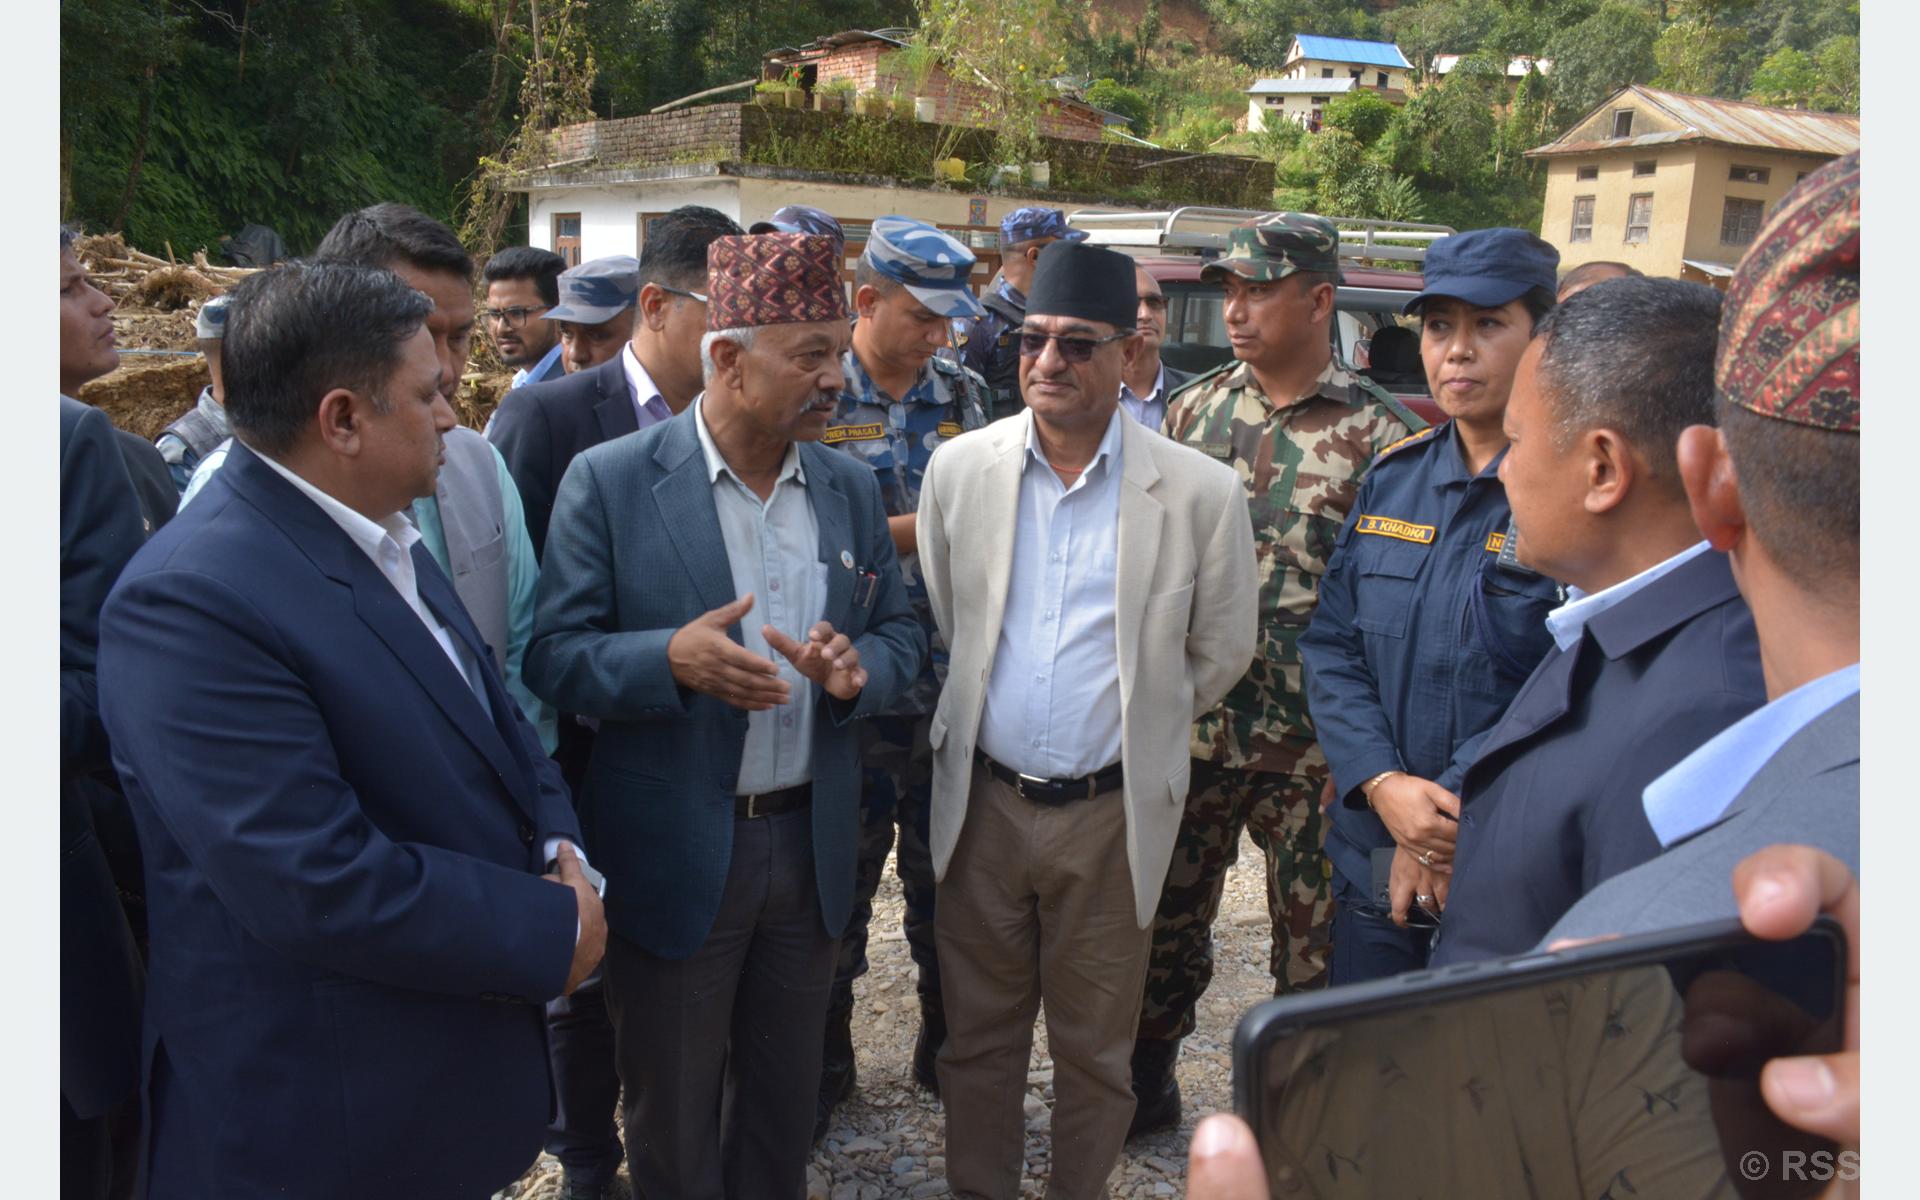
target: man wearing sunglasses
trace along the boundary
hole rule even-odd
[[[947,1116],[948,1182],[956,1198],[1010,1200],[1020,1194],[1024,1096],[1034,1017],[1044,1002],[1055,1072],[1050,1196],[1071,1200],[1104,1197],[1134,1110],[1128,1068],[1157,904],[1189,787],[1188,728],[1243,674],[1254,652],[1256,564],[1244,489],[1232,469],[1149,431],[1118,409],[1123,369],[1139,352],[1133,263],[1122,254],[1082,244],[1056,243],[1041,253],[1017,344],[1027,412],[955,439],[934,453],[920,492],[918,557],[936,622],[950,649],[949,672],[928,733],[934,756],[932,850],[937,882],[936,924],[948,1034],[937,1065]]]
[[[558,281],[566,267],[565,260],[553,252],[535,247],[509,247],[490,258],[482,271],[486,286],[486,305],[482,315],[501,365],[516,368],[511,387],[561,378],[566,372],[562,359],[558,327],[549,312],[559,304]]]
[[[1164,365],[1160,356],[1166,330],[1168,303],[1163,290],[1149,272],[1136,265],[1135,277],[1138,290],[1137,331],[1141,339],[1141,351],[1123,376],[1121,404],[1128,414],[1151,430],[1161,433],[1169,396],[1192,379],[1193,375]]]

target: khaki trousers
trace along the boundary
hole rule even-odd
[[[1053,1071],[1052,1168],[1045,1195],[1060,1200],[1104,1198],[1134,1110],[1130,1061],[1152,932],[1137,925],[1127,847],[1124,803],[1119,789],[1057,807],[1029,802],[975,764],[965,822],[944,880],[937,885],[935,922],[949,1035],[936,1064],[947,1116],[947,1179],[956,1200],[1015,1200],[1020,1192],[1025,1126],[1023,1107],[1034,1021],[1044,1002]]]

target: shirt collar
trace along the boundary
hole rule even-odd
[[[1073,486],[1077,487],[1088,481],[1117,471],[1121,464],[1123,439],[1121,421],[1131,419],[1117,404],[1093,458]],[[1038,439],[1036,423],[1029,408],[1020,415],[1027,421],[1026,449],[1030,462],[1037,463],[1051,471],[1051,466]]]
[[[196,405],[202,413],[211,416],[218,417],[224,420],[224,408],[214,395],[210,384],[202,389]]]
[[[1145,405],[1163,397],[1166,381],[1166,374],[1163,362],[1158,368],[1154,381],[1149,391],[1143,395],[1135,393],[1123,380],[1122,387],[1122,396]]]
[[[1788,692],[1733,724],[1646,786],[1641,799],[1650,824],[1664,846],[1670,846],[1716,822],[1768,761],[1794,736],[1822,714],[1860,691],[1859,663],[1854,663]]]
[[[377,562],[384,543],[390,538],[405,556],[422,536],[406,515],[396,512],[375,522],[314,485],[268,455],[256,452],[256,457],[312,501],[347,534],[362,551]]]
[[[1568,602],[1549,612],[1545,619],[1547,626],[1560,650],[1568,651],[1581,640],[1587,625],[1594,618],[1711,549],[1710,544],[1704,540],[1626,580],[1590,595],[1570,585],[1567,589]]]
[[[712,438],[703,414],[704,392],[692,404],[696,432],[705,462],[709,482],[717,482],[723,473],[745,486],[723,457]],[[789,443],[775,486],[791,478],[803,486],[807,482],[800,462],[797,443]]]
[[[637,408],[645,408],[653,398],[664,398],[644,366],[638,359],[629,340],[621,351],[622,360],[631,395]]]

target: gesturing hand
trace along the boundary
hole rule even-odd
[[[728,604],[705,613],[677,630],[668,643],[668,663],[676,683],[749,711],[763,711],[789,702],[790,686],[779,678],[774,663],[753,654],[727,637],[727,629],[751,610],[754,598],[751,592]]]
[[[571,967],[563,994],[570,994],[593,973],[602,959],[606,946],[607,928],[601,899],[583,873],[571,843],[561,842],[557,849],[558,875],[544,875],[543,878],[569,886],[574,890],[578,913],[578,934]]]
[[[1443,873],[1450,872],[1456,836],[1460,802],[1456,795],[1432,781],[1408,774],[1396,774],[1374,785],[1368,800],[1396,842],[1417,856],[1425,852],[1432,862],[1421,864]]]
[[[832,697],[843,701],[855,699],[867,682],[867,673],[859,664],[859,654],[845,634],[836,633],[830,623],[823,620],[813,626],[804,643],[793,641],[771,625],[763,626],[762,632],[770,647],[785,656],[803,676],[817,684]]]

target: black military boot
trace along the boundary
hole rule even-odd
[[[822,1064],[813,1140],[816,1145],[823,1140],[835,1107],[851,1094],[856,1079],[856,1070],[850,1030],[851,1006],[834,1009],[829,1012],[825,1031]]]
[[[1132,1088],[1136,1097],[1136,1110],[1128,1130],[1128,1138],[1177,1126],[1181,1118],[1181,1099],[1175,1072],[1180,1040],[1142,1039],[1136,1041],[1131,1061]]]
[[[947,1031],[943,1008],[937,1003],[930,1003],[923,998],[921,1008],[921,1022],[912,1057],[912,1074],[917,1083],[938,1099],[940,1092],[935,1060],[946,1039]]]

